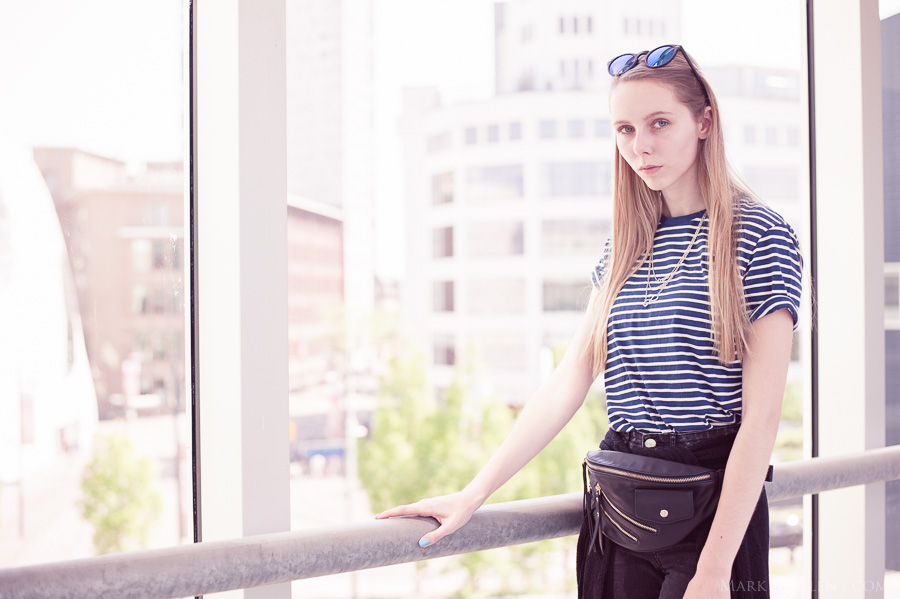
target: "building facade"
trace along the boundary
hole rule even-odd
[[[407,89],[403,123],[407,228],[407,274],[403,289],[404,315],[431,357],[437,387],[447,387],[460,363],[474,362],[482,366],[488,390],[513,406],[523,404],[552,366],[552,352],[567,345],[590,294],[589,276],[610,231],[613,133],[608,114],[609,77],[605,62],[624,48],[644,49],[680,38],[680,5],[676,2],[631,3],[571,1],[555,5],[519,0],[498,4],[495,11],[496,95],[490,100],[445,106],[434,89]],[[731,160],[763,199],[795,223],[803,219],[802,186],[800,77],[797,72],[745,67],[709,69],[708,76],[719,97]]]
[[[185,291],[183,163],[148,163],[140,174],[129,173],[125,163],[72,148],[36,148],[33,153],[54,199],[72,267],[101,418],[113,418],[129,413],[184,411],[184,295]]]

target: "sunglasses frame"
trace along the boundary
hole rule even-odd
[[[661,49],[671,48],[675,50],[666,61],[650,65],[645,58],[645,64],[650,68],[660,68],[665,66],[671,62],[680,50],[692,72],[697,80],[700,84],[706,98],[707,105],[711,105],[709,94],[705,84],[686,52],[681,45],[673,44],[665,44],[650,50],[645,50],[638,53],[626,53],[615,57],[607,63],[607,71],[612,77],[617,77],[622,75],[638,65],[642,56],[649,56]],[[630,57],[634,59],[630,64],[616,72],[611,71],[613,63],[624,57]]]

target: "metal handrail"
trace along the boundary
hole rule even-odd
[[[582,498],[580,492],[490,505],[479,508],[467,525],[432,547],[421,549],[416,540],[434,528],[434,521],[426,518],[403,518],[308,530],[261,535],[21,567],[0,570],[0,596],[4,599],[71,599],[85,597],[128,599],[168,599],[246,588],[429,559],[577,534],[582,520]],[[900,479],[900,445],[841,456],[777,464],[774,481],[766,485],[769,500],[787,499],[862,484]]]

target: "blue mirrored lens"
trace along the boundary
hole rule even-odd
[[[637,57],[633,54],[625,54],[627,55],[622,55],[616,58],[609,64],[608,71],[610,75],[619,76],[633,67],[637,60]]]
[[[677,46],[663,46],[656,49],[649,54],[646,59],[647,66],[654,68],[663,66],[669,63],[673,59],[676,54],[678,49]]]

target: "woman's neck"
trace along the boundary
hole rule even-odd
[[[700,194],[699,189],[694,193],[682,195],[670,194],[661,194],[662,214],[668,218],[682,216],[695,213],[704,209],[705,205]]]

